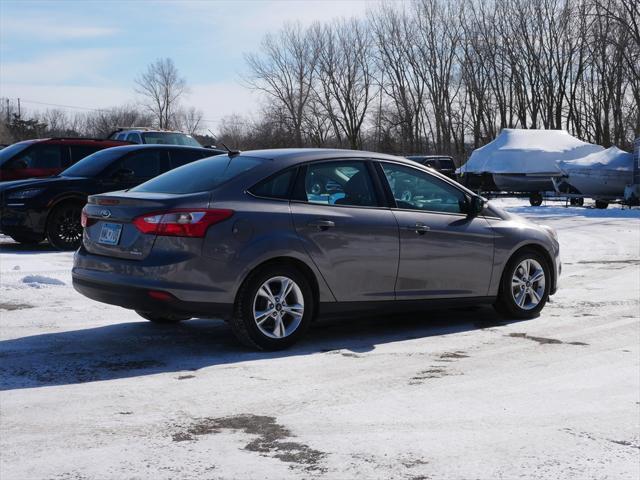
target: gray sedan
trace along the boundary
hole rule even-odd
[[[318,315],[408,310],[418,311],[428,307],[488,303],[510,318],[524,319],[536,316],[556,289],[560,268],[558,239],[554,231],[501,210],[450,179],[410,160],[369,152],[320,149],[282,149],[223,154],[180,167],[129,190],[91,196],[83,212],[83,244],[74,257],[73,282],[77,291],[95,300],[136,310],[141,317],[156,322],[176,322],[196,316],[223,316],[241,342],[254,348],[279,350],[296,342]]]

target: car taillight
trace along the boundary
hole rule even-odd
[[[233,210],[221,209],[182,209],[178,210],[171,210],[164,212],[155,212],[139,216],[133,219],[133,224],[141,233],[165,236],[198,237],[204,237],[208,228],[212,225],[216,224],[229,218],[234,214]]]
[[[81,226],[84,228],[88,228],[86,227],[90,226],[96,222],[96,220],[88,217],[88,216],[84,208],[81,212]]]

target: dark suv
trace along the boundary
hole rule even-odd
[[[431,155],[412,155],[405,157],[411,160],[433,169],[445,175],[450,178],[455,180],[455,172],[456,168],[453,160],[451,156]]]
[[[87,157],[53,178],[10,181],[0,183],[0,232],[10,236],[16,241],[22,243],[38,243],[46,237],[53,246],[60,249],[76,249],[82,240],[81,212],[88,195],[117,190],[126,190],[169,170],[223,152],[209,149],[174,146],[150,145],[129,145],[102,150]]]
[[[15,180],[28,178],[45,177],[59,174],[62,171],[85,157],[102,149],[130,144],[130,142],[115,140],[106,140],[79,138],[49,138],[47,139],[34,139],[15,143],[0,150],[0,181]]]

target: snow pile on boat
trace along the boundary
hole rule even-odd
[[[603,147],[582,141],[563,130],[507,129],[503,129],[496,139],[484,146],[475,150],[465,165],[459,168],[457,173],[484,173],[517,174],[561,174],[560,163],[582,158],[603,151]]]
[[[562,161],[561,165],[561,169],[565,171],[576,169],[609,170],[625,171],[630,172],[633,170],[633,155],[614,146],[605,150],[593,153],[582,158],[571,160]]]

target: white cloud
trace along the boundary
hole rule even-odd
[[[59,16],[50,16],[46,17],[29,15],[25,16],[2,15],[0,18],[0,27],[3,37],[24,38],[28,38],[30,41],[34,39],[44,39],[50,42],[64,40],[74,40],[101,37],[114,35],[118,30],[114,28],[95,25],[95,19],[82,18],[78,19],[68,18],[62,18]]]
[[[58,51],[26,61],[3,63],[0,69],[0,85],[7,83],[44,83],[72,81],[97,81],[104,80],[100,73],[111,59],[117,54],[117,50],[106,48],[90,48]]]

